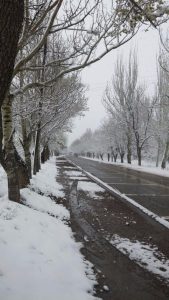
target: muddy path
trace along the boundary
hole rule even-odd
[[[77,169],[71,164],[64,160],[58,159],[57,164],[60,170],[58,180],[62,182],[67,199],[67,207],[69,207],[71,214],[71,226],[75,234],[77,241],[81,241],[83,244],[82,252],[87,260],[93,263],[99,284],[96,287],[96,295],[102,299],[116,300],[141,299],[149,300],[160,299],[169,299],[169,283],[166,278],[168,277],[152,273],[148,270],[145,262],[140,263],[129,258],[129,254],[125,254],[120,251],[110,242],[114,236],[118,236],[134,242],[139,241],[144,249],[148,244],[151,248],[156,247],[158,253],[163,253],[164,256],[169,259],[169,231],[158,224],[157,226],[150,220],[132,210],[123,203],[116,199],[107,192],[103,190],[97,191],[93,195],[84,189],[80,189],[79,186],[86,186],[93,183],[87,177],[79,173]],[[167,270],[164,263],[161,268],[160,272],[165,274]],[[158,257],[159,261],[165,257]]]

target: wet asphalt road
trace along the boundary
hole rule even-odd
[[[169,185],[165,184],[159,184],[153,177],[148,179],[144,179],[138,173],[132,172],[132,169],[128,175],[123,168],[109,164],[105,164],[100,162],[72,156],[68,158],[73,162],[81,167],[112,187],[118,190],[129,197],[148,209],[154,213],[168,220],[169,220]]]
[[[64,191],[68,198],[71,219],[70,223],[77,240],[83,243],[82,252],[86,259],[94,265],[97,275],[98,284],[96,287],[96,295],[104,300],[132,300],[136,299],[141,300],[169,300],[169,285],[158,277],[130,259],[127,254],[124,254],[109,243],[109,239],[115,234],[133,241],[138,241],[144,245],[154,246],[162,254],[169,259],[169,248],[168,229],[155,222],[150,218],[139,214],[134,210],[126,206],[126,204],[120,201],[105,191],[101,193],[99,198],[95,199],[83,190],[78,189],[79,182],[85,179],[90,182],[89,178],[83,178],[78,175],[74,176],[65,174],[65,171],[78,170],[70,163],[64,160],[56,162],[59,167],[60,181],[64,187]],[[74,162],[89,171],[81,164],[90,161],[83,159],[75,159]],[[100,167],[98,172],[102,173],[102,168],[105,165],[96,163]],[[105,285],[109,287],[109,292],[104,291],[103,286]],[[106,174],[110,175],[112,171],[107,173],[105,169]],[[166,270],[164,267],[163,271],[165,274]]]

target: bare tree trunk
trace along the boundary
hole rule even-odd
[[[142,157],[141,156],[141,152],[142,150],[138,145],[137,150],[138,164],[140,167],[141,165]]]
[[[4,167],[2,168],[6,167],[4,165],[4,160],[3,145],[2,141],[3,139],[3,128],[2,121],[2,117],[1,108],[0,110],[0,164]]]
[[[41,169],[40,158],[40,141],[41,133],[41,129],[39,128],[36,133],[35,147],[34,156],[34,163],[33,172],[34,176],[38,171],[39,173],[40,167]]]
[[[124,163],[124,157],[125,153],[120,153],[121,164],[122,163]]]
[[[19,37],[20,31],[21,31],[24,14],[24,0],[10,0],[6,1],[2,0],[0,2],[0,48],[1,46],[0,55],[0,108],[1,108],[7,92],[9,88],[12,78],[13,71],[15,59],[17,52],[17,48]]]
[[[29,140],[26,140],[23,145],[24,153],[25,157],[25,161],[28,171],[28,175],[31,180],[32,177],[32,169],[31,164],[32,166],[31,158],[30,145]]]
[[[30,150],[31,138],[30,133],[28,136],[26,126],[26,119],[25,121],[22,117],[21,121],[22,127],[22,134],[23,140],[22,144],[24,151],[25,158],[25,162],[27,166],[28,171],[28,175],[30,179],[32,178],[31,161],[31,154]]]
[[[46,159],[45,151],[45,147],[44,147],[41,153],[41,162],[42,164],[45,163]]]
[[[10,96],[8,96],[5,100],[2,107],[2,117],[3,127],[4,147],[3,160],[3,164],[2,164],[7,174],[8,182],[8,195],[9,199],[18,202],[20,201],[20,188],[22,188],[26,187],[29,183],[28,171],[26,166],[25,164],[17,152],[13,143],[13,138],[12,117],[12,100]]]
[[[49,144],[45,145],[41,154],[41,163],[45,163],[49,158],[50,157],[50,153],[48,145]]]
[[[111,152],[112,163],[113,161],[116,162],[117,161],[118,153],[117,154],[117,149],[114,150],[113,147],[110,148],[112,149]]]
[[[118,161],[117,160],[118,154],[115,154],[114,157],[114,162]]]
[[[101,153],[100,156],[101,160],[103,160],[103,153]]]
[[[10,96],[9,96],[5,98],[2,108],[2,114],[3,132],[4,144],[5,154],[4,158],[5,162],[5,170],[7,174],[8,182],[8,195],[9,199],[18,202],[20,201],[19,180],[18,172],[18,168],[15,157],[15,151],[13,143],[13,138],[12,117],[12,100]]]
[[[28,187],[26,186],[30,183],[30,179],[28,173],[28,169],[26,164],[22,159],[17,152],[16,148],[14,146],[15,156],[15,160],[17,164],[18,172],[19,183],[19,187],[20,189],[23,188]]]
[[[0,111],[2,108],[2,114],[0,118],[0,159],[2,164],[4,168],[7,173],[8,181],[8,193],[9,199],[13,200],[18,202],[20,200],[19,185],[17,167],[15,159],[14,150],[12,139],[12,123],[11,104],[11,100],[6,95],[10,85],[12,78],[13,71],[15,59],[17,52],[17,48],[19,37],[20,31],[21,31],[24,13],[24,0],[10,0],[8,1],[0,1],[0,42],[1,46],[0,57]],[[3,153],[2,148],[2,137],[4,137],[4,145],[5,153]]]
[[[131,147],[132,149],[131,138],[128,134],[127,139],[127,161],[130,165],[131,164],[131,160],[132,152]]]
[[[165,149],[162,161],[161,166],[162,169],[165,169],[166,167],[166,163],[168,158],[169,152],[169,139],[166,143]]]
[[[40,162],[41,162],[40,152],[40,148],[41,132],[41,122],[42,110],[43,102],[44,92],[44,88],[43,86],[40,90],[40,94],[39,109],[39,119],[38,126],[36,134],[35,147],[34,160],[34,164],[33,173],[34,175],[40,170],[41,166]],[[44,45],[43,52],[43,60],[42,65],[43,67],[41,77],[42,82],[44,82],[45,78],[45,67],[47,51],[47,39]]]
[[[5,157],[5,170],[7,175],[8,185],[8,199],[16,202],[20,202],[20,190],[18,172],[18,167],[15,160],[13,143],[11,142],[8,143],[7,152],[8,153]]]
[[[8,182],[8,195],[9,199],[15,201],[19,202],[20,198],[19,186],[18,171],[14,153],[14,147],[12,139],[12,122],[11,101],[10,97],[5,97],[9,88],[12,78],[13,71],[15,59],[17,52],[17,48],[19,37],[20,31],[21,31],[24,14],[24,0],[11,0],[7,1],[0,1],[0,42],[1,46],[0,57],[0,116],[0,160],[7,174]],[[4,139],[4,148],[5,152],[2,151],[2,136]]]
[[[161,142],[159,138],[158,140],[157,152],[156,163],[156,167],[160,166],[159,165],[159,163],[161,148]]]
[[[31,163],[32,165],[31,158],[30,145],[28,141],[27,142],[24,146],[25,161],[28,169],[28,173],[30,180],[32,177],[32,168]]]

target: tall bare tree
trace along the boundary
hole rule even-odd
[[[16,166],[14,156],[10,157],[11,152],[12,148],[8,145],[8,150],[4,158],[2,149],[3,149],[2,141],[4,133],[3,132],[3,120],[5,123],[9,123],[9,129],[11,126],[11,119],[7,113],[5,113],[2,119],[1,110],[3,105],[6,100],[9,87],[11,83],[13,72],[14,65],[18,47],[18,42],[22,26],[24,14],[24,0],[12,0],[6,1],[1,0],[0,3],[0,48],[1,46],[0,55],[0,161],[7,171],[6,165],[8,165],[10,169],[10,165],[13,165],[13,173],[16,174]],[[13,198],[14,187],[17,183],[17,176],[11,178],[8,171],[8,184],[13,187],[9,193],[9,198]],[[7,111],[11,112],[10,111],[9,101],[7,101]],[[17,192],[14,199],[19,200],[19,193]],[[7,99],[11,102],[11,98]]]
[[[22,28],[22,24],[24,15],[24,0],[8,0],[10,1],[1,0],[0,3],[0,50],[0,107],[1,108],[6,93],[10,85],[12,77],[14,65],[18,47],[18,42],[20,34]]]
[[[128,163],[131,163],[132,147],[132,140],[133,136],[131,115],[133,100],[134,102],[135,92],[138,82],[138,66],[137,62],[136,55],[131,52],[130,55],[128,64],[127,68],[124,64],[120,56],[117,61],[111,84],[107,86],[103,99],[103,103],[110,114],[117,119],[119,118],[123,124],[123,126],[127,140],[127,159]]]
[[[162,158],[161,166],[163,169],[166,168],[166,164],[169,156],[169,133],[168,135],[169,129],[169,88],[168,84],[169,80],[169,65],[168,58],[169,60],[168,42],[166,37],[166,41],[162,44],[164,44],[165,49],[160,49],[159,60],[158,58],[157,69],[157,75],[158,79],[156,93],[157,102],[156,109],[156,132],[155,136],[157,141],[157,160],[156,165],[160,164],[159,163],[160,157]]]

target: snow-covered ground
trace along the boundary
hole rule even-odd
[[[55,159],[53,158],[44,165],[39,173],[33,177],[30,187],[22,190],[21,193],[25,205],[20,204],[9,201],[7,197],[7,182],[6,175],[0,166],[0,298],[4,300],[44,300],[48,299],[53,300],[57,299],[62,300],[85,300],[96,299],[92,294],[94,284],[96,283],[91,264],[85,260],[80,251],[81,244],[75,242],[72,231],[67,224],[69,217],[69,212],[61,205],[57,204],[48,196],[52,194],[57,197],[64,197],[62,186],[57,183],[55,179],[57,172],[55,164]],[[37,193],[42,192],[43,196]]]
[[[60,184],[56,182],[57,171],[55,163],[55,157],[48,162],[46,164],[42,165],[42,169],[35,177],[34,175],[31,181],[31,187],[34,188],[35,191],[40,191],[46,195],[47,196],[52,194],[53,196],[60,197],[64,197],[64,193],[62,192],[62,188],[63,188]]]
[[[65,175],[69,176],[73,176],[73,177],[77,176],[80,177],[78,176],[82,177],[85,175],[83,173],[76,170],[77,171],[73,171],[69,170],[70,171],[64,171]]]
[[[82,158],[90,160],[98,161],[98,162],[107,164],[118,165],[124,167],[126,167],[135,170],[143,171],[149,173],[158,175],[166,177],[169,177],[169,167],[168,165],[166,169],[161,169],[161,167],[156,167],[154,162],[149,161],[151,162],[144,161],[142,162],[142,166],[138,166],[138,164],[136,160],[134,160],[133,159],[132,164],[128,164],[127,162],[121,163],[118,161],[116,163],[114,162],[107,161],[107,159],[101,160],[101,159],[85,157],[83,156]]]
[[[115,234],[110,240],[110,243],[114,246],[124,254],[128,256],[132,260],[145,269],[158,276],[165,280],[168,284],[169,282],[169,260],[160,252],[156,246],[150,244],[148,245],[144,243],[139,242],[138,240],[134,241],[132,241],[126,238],[123,238]]]
[[[90,197],[95,199],[101,197],[96,193],[98,192],[102,192],[106,191],[97,184],[93,182],[88,181],[88,179],[84,174],[83,172],[79,171],[75,170],[77,171],[64,171],[64,174],[68,176],[70,180],[78,180],[77,190],[82,190],[87,193]]]
[[[82,190],[88,193],[91,198],[100,198],[100,196],[96,193],[98,192],[102,192],[102,194],[105,190],[97,184],[93,182],[89,182],[79,181],[78,184],[78,190]]]

